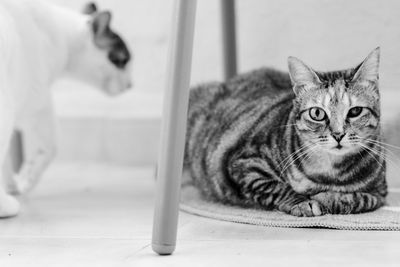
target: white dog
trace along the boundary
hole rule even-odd
[[[110,27],[111,13],[107,11],[98,11],[95,5],[91,3],[86,6],[83,14],[45,2],[26,0],[1,0],[0,6],[0,163],[6,166],[6,155],[14,129],[19,129],[30,140],[34,148],[24,161],[19,172],[11,177],[0,177],[3,182],[0,186],[0,217],[7,217],[16,215],[19,210],[19,203],[6,187],[5,180],[11,180],[14,193],[23,193],[30,189],[38,180],[42,173],[53,158],[55,153],[55,138],[54,133],[52,97],[50,89],[53,82],[62,75],[66,74],[91,84],[101,89],[108,94],[113,95],[120,93],[131,87],[130,72],[131,56],[126,44]]]

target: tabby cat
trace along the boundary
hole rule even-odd
[[[289,74],[271,69],[260,69],[234,78],[225,83],[216,83],[199,86],[191,90],[185,153],[185,171],[189,171],[194,183],[201,189],[204,196],[223,203],[280,211],[296,216],[317,216],[325,214],[346,214],[372,211],[384,205],[387,188],[385,177],[385,155],[381,144],[379,77],[378,72],[380,51],[378,47],[357,67],[341,71],[325,72],[317,72],[295,57],[288,58]]]

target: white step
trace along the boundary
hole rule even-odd
[[[111,98],[94,89],[78,87],[83,90],[65,90],[65,85],[63,89],[55,90],[54,95],[55,106],[58,123],[58,159],[68,161],[109,161],[118,163],[137,164],[141,165],[154,164],[156,160],[161,119],[162,101],[162,94],[154,92],[148,93],[133,90],[123,95]]]

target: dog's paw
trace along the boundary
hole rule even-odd
[[[14,197],[10,195],[1,195],[0,198],[0,218],[4,218],[16,216],[18,213],[20,209],[20,205],[17,199]]]

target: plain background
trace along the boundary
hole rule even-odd
[[[395,82],[400,73],[400,59],[398,55],[400,40],[400,18],[399,14],[400,2],[393,0],[382,1],[344,0],[331,1],[327,0],[236,0],[239,69],[241,72],[250,70],[263,66],[272,66],[283,70],[287,69],[286,60],[288,56],[297,56],[317,70],[331,70],[347,68],[357,65],[371,51],[379,45],[382,49],[381,82],[383,90],[395,89]],[[115,29],[120,32],[133,47],[135,58],[134,80],[137,90],[150,91],[162,91],[164,86],[169,28],[174,0],[96,0],[101,9],[108,8],[114,12],[113,24]],[[220,0],[198,0],[192,83],[196,83],[222,79],[220,20]],[[81,0],[52,0],[51,2],[59,3],[79,11],[86,2]]]

